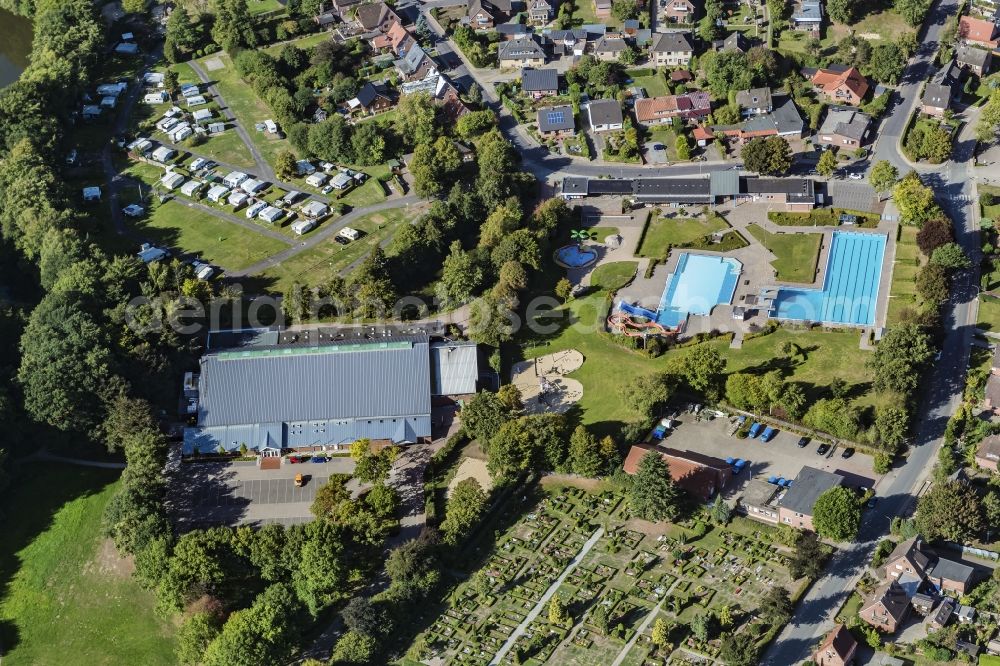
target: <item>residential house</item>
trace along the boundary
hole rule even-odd
[[[838,624],[827,636],[813,655],[813,660],[817,666],[847,666],[853,662],[857,650],[858,644],[851,633],[844,624]]]
[[[399,23],[400,19],[389,6],[382,2],[368,2],[358,6],[355,12],[355,22],[361,31],[368,33],[374,32],[387,33],[394,23]]]
[[[400,77],[400,80],[405,82],[423,79],[430,74],[437,72],[436,64],[424,50],[418,45],[412,46],[404,57],[394,62],[396,70]]]
[[[497,24],[507,22],[512,13],[512,5],[511,0],[470,0],[467,13],[470,27],[477,30],[486,30],[491,29]]]
[[[356,96],[346,103],[349,110],[353,113],[360,112],[366,114],[374,114],[388,109],[392,107],[394,103],[385,84],[381,82],[378,83],[366,82],[359,90]]]
[[[922,579],[933,564],[934,555],[928,551],[921,537],[915,536],[900,543],[896,546],[886,559],[881,571],[886,579],[899,579],[902,575],[910,574]]]
[[[823,21],[823,13],[822,2],[819,0],[799,0],[796,4],[791,19],[792,26],[795,30],[808,32],[812,35],[818,37],[820,33],[821,26]]]
[[[635,474],[642,458],[651,451],[659,453],[669,467],[671,476],[675,483],[698,499],[707,502],[727,485],[732,478],[732,467],[723,460],[695,452],[668,448],[661,448],[649,443],[641,443],[632,446],[625,460],[623,470],[630,475]]]
[[[778,502],[779,518],[780,522],[798,528],[813,531],[812,514],[814,505],[819,496],[831,489],[842,486],[844,480],[843,476],[804,465],[799,472],[793,483]],[[811,191],[813,181],[806,179],[753,179],[747,178],[748,192],[756,198],[771,200],[781,203],[787,203],[790,196],[795,195],[803,188]],[[810,207],[815,203],[814,193]]]
[[[916,593],[911,599],[911,608],[920,615],[925,617],[930,614],[933,609],[936,602],[934,598],[928,594],[922,593]]]
[[[662,10],[662,15],[665,22],[669,23],[690,24],[694,22],[694,18],[696,11],[696,7],[692,0],[667,0]]]
[[[634,109],[637,122],[644,125],[669,124],[676,118],[687,120],[698,120],[705,117],[711,113],[711,108],[709,94],[702,92],[694,92],[681,95],[671,96],[664,96],[635,100]]]
[[[775,525],[779,524],[778,500],[785,490],[778,486],[761,479],[751,479],[746,486],[737,506],[737,509],[754,519]]]
[[[970,590],[976,574],[974,568],[965,564],[949,559],[939,557],[928,572],[926,580],[940,592],[953,594],[958,596],[966,594]]]
[[[390,52],[398,58],[404,57],[411,46],[415,45],[416,41],[401,23],[397,20],[391,24],[389,28],[385,33],[376,35],[371,41],[372,50],[377,53],[386,52]]]
[[[519,23],[504,23],[495,26],[495,32],[500,36],[502,40],[507,41],[528,35],[530,33],[529,26]]]
[[[625,36],[631,38],[635,38],[641,27],[641,22],[637,19],[628,19],[623,22],[621,32]]]
[[[1000,43],[997,24],[990,20],[980,19],[965,15],[960,18],[958,29],[957,38],[968,44],[974,44],[989,49],[996,49]]]
[[[949,622],[955,610],[955,603],[951,598],[944,597],[939,602],[937,606],[927,618],[927,625],[931,628],[936,630],[944,628]]]
[[[996,415],[1000,415],[1000,344],[995,349],[993,354],[990,374],[987,380],[984,401],[984,407]]]
[[[818,145],[826,145],[835,146],[847,149],[856,149],[865,143],[871,120],[869,116],[850,107],[829,107],[825,118],[814,141]]]
[[[326,30],[331,29],[339,22],[338,16],[333,11],[327,11],[319,14],[314,17],[314,21],[320,29]]]
[[[712,43],[714,50],[724,52],[737,52],[744,53],[750,49],[750,41],[744,36],[742,32],[737,31],[731,33],[723,40],[718,40]]]
[[[960,624],[969,624],[973,622],[975,618],[976,612],[975,608],[965,605],[959,604],[956,610],[956,618]]]
[[[399,89],[402,95],[407,95],[419,92],[425,92],[431,95],[442,108],[445,115],[452,123],[470,111],[461,100],[458,91],[446,76],[435,72],[418,81],[407,82],[402,84]]]
[[[535,69],[527,68],[522,71],[521,78],[521,89],[523,93],[537,99],[558,94],[558,73],[556,69]]]
[[[622,130],[624,120],[621,107],[618,101],[613,99],[592,100],[587,106],[589,122],[592,130],[596,132]]]
[[[908,595],[896,580],[891,580],[876,588],[873,593],[864,601],[858,615],[866,622],[884,633],[895,633],[906,617],[910,607]]]
[[[1000,467],[1000,435],[990,435],[983,439],[977,447],[975,457],[975,461],[978,466],[986,470],[997,472]]]
[[[554,18],[556,11],[556,4],[554,0],[528,0],[527,9],[528,7],[528,19],[530,23],[541,25],[547,24]]]
[[[599,60],[606,61],[617,61],[622,53],[629,48],[625,40],[621,38],[602,37],[593,45],[593,56]]]
[[[829,68],[816,70],[812,77],[811,81],[814,87],[829,98],[832,102],[854,105],[859,105],[870,87],[865,77],[855,68],[838,65],[834,65]]]
[[[955,61],[959,67],[970,71],[980,77],[989,72],[992,56],[992,51],[965,44],[960,44],[955,51]]]
[[[735,102],[739,108],[742,115],[747,117],[770,113],[773,111],[773,103],[771,89],[766,87],[754,89],[738,91],[735,96]]]
[[[687,34],[679,32],[661,33],[656,35],[653,45],[650,50],[651,58],[655,67],[684,67],[689,64],[693,55],[693,47]]]
[[[939,118],[943,117],[960,90],[962,71],[954,58],[945,66],[938,70],[927,84],[921,102],[921,112]]]
[[[570,30],[553,30],[542,34],[543,44],[550,49],[553,57],[562,57],[566,56],[577,57],[584,55],[588,44],[588,34],[585,28],[578,28]]]
[[[805,123],[791,98],[787,97],[770,112],[750,117],[741,123],[734,125],[718,125],[711,127],[711,131],[720,133],[741,143],[745,143],[755,138],[761,138],[770,136],[801,137],[804,131]]]
[[[538,132],[542,136],[548,138],[561,138],[575,134],[575,119],[572,106],[568,105],[542,108],[537,111]]]
[[[498,50],[498,61],[501,69],[534,67],[542,67],[546,61],[545,51],[534,37],[529,36],[500,43]]]
[[[315,335],[281,335],[276,331],[264,335],[260,346],[213,350],[201,357],[198,383],[197,426],[185,428],[182,452],[189,455],[200,451],[237,450],[243,445],[265,457],[276,457],[287,448],[307,451],[345,448],[360,438],[383,444],[415,443],[429,440],[431,433],[431,403],[436,385],[432,377],[451,377],[461,369],[446,355],[432,356],[426,335],[394,335],[390,343],[345,335],[317,341]],[[464,371],[479,376],[476,364],[470,364]],[[465,386],[469,382],[448,382]]]

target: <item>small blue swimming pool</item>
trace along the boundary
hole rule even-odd
[[[556,260],[567,267],[574,268],[579,268],[584,267],[596,261],[598,257],[597,252],[591,249],[586,249],[574,244],[561,247],[556,252]]]
[[[679,256],[676,271],[668,277],[658,309],[656,322],[664,326],[673,328],[684,322],[689,314],[706,315],[718,304],[731,302],[742,268],[742,263],[733,258],[689,253],[683,253]]]
[[[834,232],[822,289],[779,288],[773,307],[772,318],[800,320],[851,325],[872,325],[875,320],[881,272],[887,239],[885,235],[854,232]]]

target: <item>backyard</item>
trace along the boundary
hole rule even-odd
[[[978,307],[978,317],[977,324],[978,328],[993,332],[1000,332],[1000,299],[994,296],[984,295],[980,295]]]
[[[823,234],[815,233],[771,233],[755,224],[749,224],[747,229],[764,247],[776,256],[771,263],[777,274],[777,280],[789,282],[811,283],[815,280],[818,261]]]
[[[145,218],[131,223],[144,235],[156,243],[164,245],[184,254],[198,255],[204,260],[223,269],[239,270],[289,247],[285,243],[242,227],[187,205],[180,200],[173,199],[162,204],[153,203]]]
[[[173,664],[173,627],[154,612],[155,595],[140,588],[131,577],[132,562],[119,559],[112,544],[99,536],[103,509],[116,489],[119,472],[48,464],[25,466],[5,499],[5,525],[0,557],[3,585],[0,601],[0,640],[4,648],[4,663],[13,665],[82,664]]]
[[[694,616],[726,606],[737,620],[732,631],[752,631],[764,637],[767,628],[744,622],[770,588],[780,584],[794,593],[783,549],[773,544],[773,530],[740,518],[724,528],[711,528],[699,522],[654,525],[630,519],[624,497],[611,491],[593,492],[556,483],[507,504],[503,517],[510,526],[499,536],[484,565],[450,595],[448,607],[417,640],[408,657],[426,659],[433,656],[460,663],[487,664],[515,632],[518,636],[509,653],[515,663],[607,665],[621,655],[627,664],[641,664],[653,652],[650,621],[633,646],[630,641],[647,617],[663,617],[671,624],[670,647],[662,651],[661,658],[680,648],[680,655],[716,658],[720,640],[699,641],[686,626]],[[550,624],[544,597],[551,587],[566,607],[571,620],[564,625]],[[595,609],[607,609],[607,624],[595,618]],[[534,608],[540,611],[529,623],[528,617]],[[582,553],[576,566],[570,561]]]
[[[627,70],[626,75],[633,80],[629,85],[631,87],[639,87],[645,90],[647,97],[655,97],[668,94],[665,75],[655,69],[636,69],[634,70]]]

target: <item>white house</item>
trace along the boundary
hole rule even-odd
[[[198,123],[204,122],[210,120],[213,116],[213,112],[209,109],[199,109],[194,112],[193,116],[193,120]]]
[[[172,190],[176,189],[184,183],[186,179],[184,176],[178,173],[168,172],[161,178],[161,182],[168,190]]]
[[[240,189],[246,193],[253,195],[265,189],[267,184],[264,182],[253,178],[249,178],[240,184]]]
[[[317,218],[328,214],[329,208],[326,204],[320,201],[314,200],[307,203],[301,207],[300,212],[305,216],[311,218]]]
[[[204,184],[200,181],[192,179],[185,183],[181,188],[181,193],[189,197],[195,197],[200,191]]]
[[[242,183],[250,177],[245,172],[233,171],[224,177],[223,182],[228,188],[233,189],[239,187],[241,183]]]
[[[306,178],[306,183],[311,186],[315,188],[320,188],[325,184],[327,180],[327,176],[322,173],[317,172],[310,175]]]
[[[217,203],[221,202],[228,194],[230,189],[222,185],[214,185],[209,190],[206,197],[211,201]]]
[[[153,105],[164,103],[170,100],[167,92],[163,91],[158,92],[150,93],[146,93],[144,97],[144,103]]]
[[[272,206],[267,206],[258,214],[258,218],[268,223],[272,224],[283,217],[285,213],[282,209]]]
[[[230,194],[228,198],[228,203],[235,208],[238,208],[245,204],[249,200],[249,196],[242,192],[237,191]]]
[[[188,108],[203,105],[207,103],[207,101],[205,97],[201,95],[197,95],[197,96],[186,98],[186,104]]]
[[[152,152],[152,158],[159,162],[164,163],[176,157],[177,153],[175,149],[165,146],[161,146]]]
[[[100,201],[102,195],[101,188],[97,186],[84,187],[82,191],[84,201],[87,202]]]
[[[313,229],[317,224],[316,220],[300,220],[292,224],[291,227],[292,231],[297,235],[302,235]]]

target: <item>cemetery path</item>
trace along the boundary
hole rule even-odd
[[[490,662],[490,666],[497,666],[512,648],[530,625],[537,617],[561,585],[575,569],[604,533],[604,528],[599,528],[588,540],[574,558],[566,567],[558,578],[550,586],[521,623],[515,629]]]
[[[648,614],[613,662],[610,666],[620,666],[643,633],[653,621],[675,589],[682,579],[679,576],[671,585],[660,601]]]

